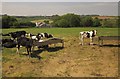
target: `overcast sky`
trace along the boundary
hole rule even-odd
[[[0,0],[3,2],[118,2],[120,0]]]
[[[27,0],[23,0],[26,1],[27,2],[22,2],[22,1],[22,0],[18,0],[21,1],[21,2],[17,2],[14,0],[4,0],[4,1],[2,0],[2,14],[15,15],[19,16],[24,15],[30,16],[33,15],[31,16],[38,15],[56,15],[54,14],[62,15],[68,13],[73,13],[81,15],[90,15],[95,14],[100,15],[117,16],[118,14],[118,4],[117,0],[109,0],[110,1],[108,2],[107,2],[108,0],[104,0],[104,1],[103,0],[97,1],[99,2],[94,2],[95,0],[90,1],[92,2],[82,2],[82,0],[81,1],[77,0],[78,2],[72,2],[74,0],[68,0],[71,1],[71,2],[53,2],[55,1],[51,2],[40,2],[42,0],[39,0],[39,2],[36,1],[38,0],[34,0],[34,3],[33,1],[32,3],[33,0],[29,0],[29,3]],[[106,2],[104,2],[105,1],[106,1]]]

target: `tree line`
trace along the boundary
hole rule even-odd
[[[36,24],[29,21],[22,21],[22,18],[20,22],[16,17],[7,15],[5,14],[6,15],[2,15],[2,28],[12,28],[10,27],[15,28],[19,28],[30,27],[34,27],[35,25]]]
[[[117,19],[115,16],[114,19],[102,19],[102,20],[96,17],[94,19],[93,16],[89,15],[83,15],[79,16],[81,15],[71,14],[66,14],[61,16],[55,16],[57,17],[53,18],[53,23],[51,24],[55,27],[118,27],[118,24],[120,24],[118,20],[119,20],[120,18]]]
[[[98,18],[92,19],[92,17],[90,16],[83,16],[72,14],[68,14],[61,16],[57,16],[57,17],[53,19],[53,24],[51,24],[55,27],[96,27],[101,26],[100,20]]]
[[[35,27],[35,23],[32,23],[31,21],[40,19],[44,19],[48,18],[52,20],[54,22],[50,23],[54,28],[55,27],[66,27],[64,28],[73,27],[118,27],[119,22],[117,21],[120,19],[106,19],[102,20],[96,17],[94,18],[90,15],[79,15],[71,13],[67,13],[69,14],[61,15],[63,16],[56,15],[45,17],[46,16],[42,17],[44,16],[39,16],[39,18],[36,16],[32,17],[34,16],[29,17],[31,16],[27,17],[28,16],[14,16],[2,15],[2,28],[11,28],[11,27],[15,28],[26,27]],[[45,20],[45,24],[46,23],[49,23],[48,19],[47,22]]]

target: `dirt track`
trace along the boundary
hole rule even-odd
[[[16,77],[20,76],[25,77],[59,77],[60,76],[64,77],[68,76],[77,77],[95,77],[93,76],[102,77],[113,77],[118,76],[118,47],[120,46],[116,45],[119,42],[117,41],[107,41],[104,43],[109,44],[114,44],[112,45],[108,45],[101,47],[96,44],[91,46],[87,44],[83,46],[79,45],[79,41],[78,38],[65,38],[65,46],[63,49],[58,47],[59,48],[52,48],[48,50],[44,50],[36,51],[37,52],[36,56],[32,58],[28,58],[28,57],[24,55],[20,55],[20,56],[15,53],[9,55],[3,54],[3,57],[7,58],[9,60],[3,61],[3,78],[4,76],[11,77]],[[39,61],[38,57],[42,57]],[[12,49],[12,51],[15,51],[15,49]]]

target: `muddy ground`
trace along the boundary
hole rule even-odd
[[[97,40],[94,45],[89,46],[87,42],[84,46],[82,46],[79,44],[79,40],[77,37],[71,38],[72,37],[63,38],[65,43],[64,48],[61,48],[61,44],[57,44],[55,48],[54,45],[51,45],[49,49],[41,49],[39,50],[36,48],[32,55],[32,58],[29,58],[26,54],[25,49],[21,50],[21,55],[17,55],[16,52],[15,54],[16,48],[12,48],[10,49],[4,48],[3,51],[3,55],[2,72],[2,76],[5,77],[114,77],[118,76],[118,47],[119,49],[118,41],[111,40],[109,41],[104,41],[104,46],[101,47],[99,46]],[[5,52],[8,51],[10,52]]]

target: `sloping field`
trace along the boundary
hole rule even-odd
[[[13,31],[20,30],[24,30],[28,32],[35,34],[43,32],[51,33],[52,34],[56,37],[62,38],[64,39],[65,47],[63,48],[59,47],[62,45],[57,44],[56,46],[52,45],[47,49],[42,49],[38,50],[36,47],[32,55],[32,58],[29,58],[26,54],[26,50],[23,46],[20,50],[21,55],[17,55],[16,52],[16,48],[3,48],[2,55],[3,55],[2,64],[2,76],[5,77],[114,77],[118,76],[118,51],[119,47],[118,42],[117,40],[108,40],[104,41],[104,44],[106,44],[102,47],[99,46],[97,40],[94,41],[95,45],[88,45],[89,39],[85,39],[86,45],[83,46],[79,45],[79,32],[82,31],[88,30],[97,29],[98,33],[97,35],[99,36],[103,35],[106,36],[110,35],[111,36],[117,36],[118,34],[118,28],[47,28],[27,28],[25,29],[3,29],[3,33],[7,33]]]

